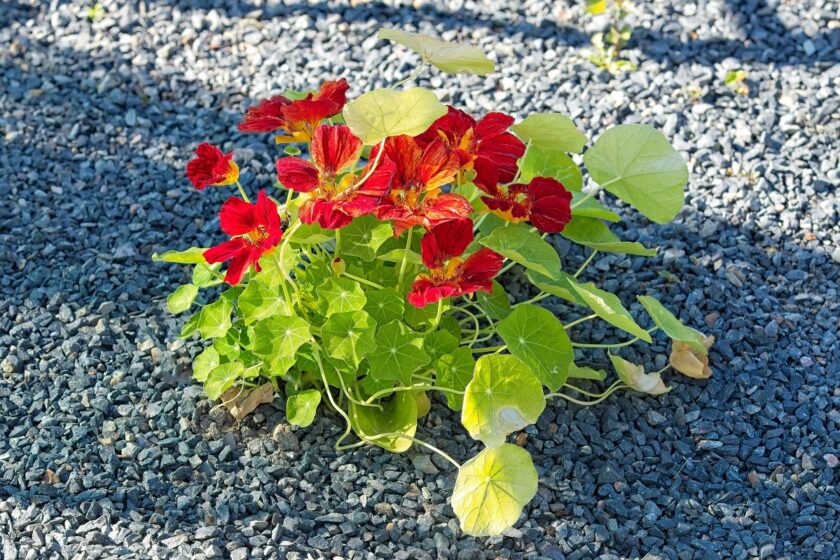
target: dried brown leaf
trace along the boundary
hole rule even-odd
[[[60,479],[57,473],[49,469],[46,469],[43,478],[43,482],[47,484],[56,484],[60,483]]]
[[[272,383],[268,382],[253,389],[240,392],[240,388],[231,388],[222,395],[222,400],[225,406],[236,421],[239,422],[246,416],[252,412],[261,404],[271,403],[274,399],[274,388]]]
[[[682,341],[674,340],[672,345],[672,349],[669,361],[670,365],[676,370],[689,377],[697,379],[706,379],[711,377],[712,371],[709,366],[709,359],[708,354],[703,354]],[[713,336],[703,336],[704,345],[707,350],[711,347],[715,340]]]

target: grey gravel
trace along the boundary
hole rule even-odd
[[[18,0],[0,8],[0,195],[0,524],[3,558],[512,558],[823,559],[839,557],[840,311],[838,288],[840,184],[840,39],[837,1],[640,1],[629,55],[639,70],[618,80],[593,68],[584,55],[589,36],[605,23],[583,15],[581,2],[418,1],[399,7],[367,2],[101,1],[103,18],[87,19],[93,2]],[[656,399],[619,394],[592,409],[552,402],[525,441],[540,474],[540,490],[515,528],[492,540],[462,535],[447,501],[455,480],[452,466],[418,450],[395,456],[375,449],[338,454],[331,447],[342,426],[329,414],[302,431],[287,426],[280,399],[237,425],[205,399],[188,374],[199,344],[175,339],[183,319],[167,316],[163,296],[186,278],[184,269],[149,262],[155,250],[219,242],[214,213],[228,193],[221,188],[194,193],[182,174],[193,147],[204,139],[236,151],[248,189],[271,185],[272,160],[280,153],[261,136],[236,134],[238,117],[252,100],[288,89],[309,89],[328,76],[349,76],[353,93],[395,82],[412,70],[415,57],[372,38],[381,24],[474,42],[500,62],[498,74],[448,79],[427,71],[419,82],[477,114],[499,109],[522,117],[536,110],[570,114],[592,139],[610,123],[645,121],[662,128],[687,158],[692,172],[686,209],[672,225],[654,225],[628,210],[620,235],[661,249],[652,260],[605,254],[586,274],[630,303],[641,290],[659,296],[689,324],[715,336],[712,380],[697,381],[666,374],[673,391]],[[460,460],[480,449],[458,426],[457,417],[437,402],[418,434]],[[658,337],[651,347],[628,348],[621,354],[659,370],[666,362],[667,342]],[[749,95],[738,95],[722,82],[728,69],[746,69]],[[615,331],[597,322],[574,335],[595,343],[615,337]],[[515,269],[503,281],[518,299],[531,295]],[[577,266],[585,255],[556,239],[568,266]],[[546,299],[563,318],[580,312]],[[579,358],[607,368],[604,353]]]

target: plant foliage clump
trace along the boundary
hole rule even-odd
[[[403,86],[428,65],[449,73],[488,74],[495,65],[477,49],[402,31],[382,30],[381,36],[415,50],[422,60],[417,72],[392,87],[373,90],[347,101],[347,80],[325,81],[317,91],[271,97],[249,108],[239,127],[242,131],[269,134],[286,147],[276,162],[277,186],[259,191],[253,203],[239,180],[239,168],[233,156],[208,143],[200,144],[186,174],[197,189],[228,186],[239,191],[222,205],[218,219],[227,239],[214,247],[167,252],[154,259],[193,265],[191,281],[177,288],[166,301],[173,314],[196,310],[184,324],[181,337],[199,336],[209,344],[194,360],[193,374],[211,400],[221,399],[238,419],[277,394],[285,397],[288,422],[308,427],[322,408],[332,409],[346,424],[335,448],[348,449],[371,443],[398,454],[418,444],[441,454],[459,469],[451,503],[466,533],[494,536],[514,524],[537,490],[538,474],[527,451],[507,441],[509,435],[537,421],[550,399],[561,398],[584,405],[599,402],[622,388],[658,395],[669,390],[661,376],[610,353],[618,380],[601,393],[586,392],[578,380],[604,380],[605,373],[575,362],[574,348],[619,348],[662,332],[673,340],[672,367],[693,377],[708,377],[708,338],[686,326],[650,295],[638,297],[654,326],[643,328],[619,298],[586,278],[587,266],[600,252],[650,256],[656,250],[619,238],[608,225],[620,219],[595,196],[604,190],[659,224],[673,219],[681,209],[688,172],[685,163],[661,133],[646,124],[622,124],[605,131],[592,144],[568,117],[554,113],[533,113],[520,122],[494,111],[478,119],[454,107],[446,107],[428,88]],[[434,391],[460,416],[465,430],[486,448],[464,464],[420,439],[417,420],[428,412]],[[598,318],[626,332],[630,338],[613,344],[591,344],[570,338],[570,328]],[[537,293],[529,300],[513,304],[498,276],[513,267],[519,268]],[[590,255],[581,266],[569,270],[546,236],[556,233],[586,248]],[[587,311],[582,318],[565,322],[538,303],[555,296]],[[593,186],[584,191],[584,176],[571,154],[581,154]]]

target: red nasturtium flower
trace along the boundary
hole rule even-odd
[[[459,161],[456,155],[450,152],[439,139],[422,146],[412,137],[402,135],[388,138],[385,143],[383,157],[393,162],[397,171],[391,189],[376,210],[376,217],[382,220],[393,220],[394,234],[398,236],[407,229],[415,225],[421,225],[427,229],[444,222],[467,217],[473,208],[463,196],[452,193],[442,193],[441,187],[453,181],[459,168]],[[373,149],[370,158],[375,159],[378,149]]]
[[[345,78],[334,81],[325,81],[317,93],[310,93],[303,99],[291,100],[284,96],[276,96],[263,100],[259,104],[248,109],[243,121],[239,125],[239,129],[244,132],[271,132],[284,129],[289,134],[279,135],[275,139],[277,143],[309,142],[315,129],[323,119],[331,117],[341,112],[346,102],[346,92],[349,86]]]
[[[311,162],[298,157],[284,157],[276,162],[278,180],[288,189],[301,193],[308,193],[299,213],[301,221],[308,224],[316,222],[323,228],[337,229],[348,225],[354,217],[372,213],[391,186],[395,171],[393,162],[382,160],[374,171],[369,175],[373,165],[373,160],[357,174],[348,173],[341,175],[358,161],[363,144],[345,125],[320,125],[315,130],[310,149]]]
[[[447,114],[441,117],[425,132],[416,138],[423,145],[441,138],[446,146],[456,154],[459,160],[461,170],[475,170],[474,184],[487,191],[499,183],[507,183],[513,180],[517,172],[517,161],[525,152],[525,144],[514,135],[506,130],[514,123],[514,118],[497,112],[488,113],[478,122],[468,114],[450,106]]]
[[[493,196],[482,197],[482,200],[490,210],[506,220],[513,222],[529,221],[539,230],[546,233],[560,233],[572,218],[570,203],[573,195],[557,180],[547,177],[534,177],[528,185],[519,183],[509,185],[505,187],[497,186],[492,189]]]
[[[421,255],[424,263],[429,269],[429,273],[421,273],[414,282],[408,295],[408,302],[417,307],[423,307],[444,298],[469,294],[479,291],[492,292],[492,280],[499,272],[503,264],[502,256],[487,248],[482,248],[464,259],[462,254],[473,240],[473,222],[469,219],[459,219],[446,222],[436,226],[426,233],[421,241]]]
[[[231,260],[225,276],[225,281],[232,285],[238,284],[252,263],[259,272],[258,260],[263,254],[277,245],[283,236],[277,205],[261,189],[255,205],[234,197],[229,198],[223,205],[219,214],[222,230],[233,238],[207,250],[202,254],[208,263],[218,263]]]
[[[188,162],[186,169],[186,174],[188,178],[199,191],[208,186],[225,186],[235,184],[238,179],[239,171],[237,164],[233,160],[233,152],[226,154],[211,144],[204,142],[195,149],[196,157]]]

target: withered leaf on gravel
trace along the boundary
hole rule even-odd
[[[53,471],[47,468],[43,476],[43,482],[47,484],[57,484],[61,482],[58,474]]]
[[[250,390],[245,390],[240,392],[240,388],[231,388],[222,395],[222,400],[230,413],[234,418],[238,422],[257,408],[261,404],[271,403],[274,398],[274,388],[271,381]]]
[[[709,358],[707,353],[702,353],[684,342],[675,339],[672,344],[672,350],[669,361],[671,366],[676,370],[689,377],[697,379],[706,379],[711,377],[712,371],[709,366]],[[703,344],[707,351],[711,347],[715,340],[713,336],[709,336],[701,335],[703,339]]]

